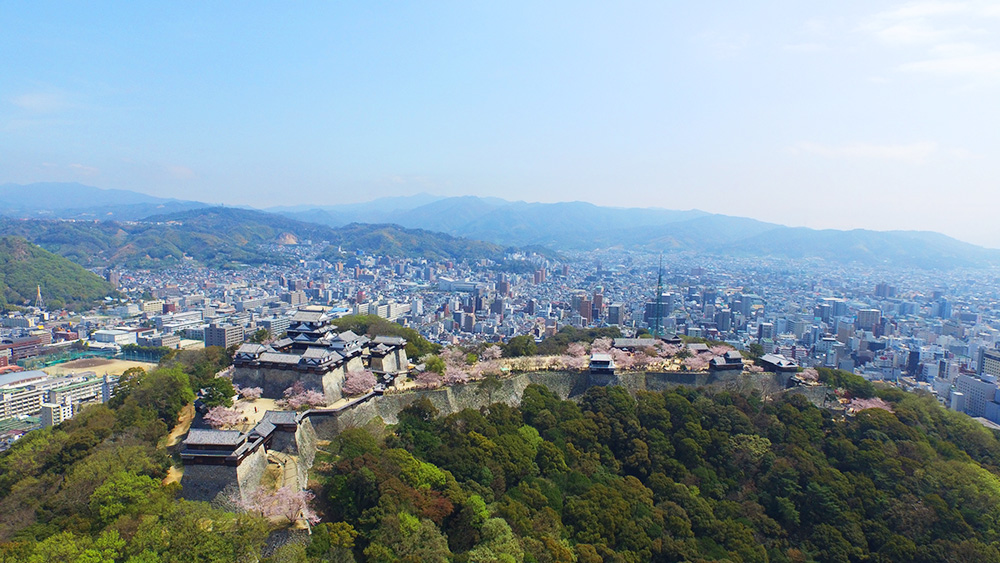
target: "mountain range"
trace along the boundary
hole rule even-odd
[[[247,256],[248,243],[275,242],[268,238],[286,230],[295,236],[358,245],[358,249],[398,255],[418,255],[426,250],[428,258],[470,256],[479,251],[492,256],[509,247],[549,248],[558,251],[588,251],[598,249],[623,249],[656,252],[688,252],[761,258],[820,259],[833,262],[883,266],[935,268],[1000,264],[1000,251],[965,243],[937,233],[923,231],[819,230],[789,227],[752,219],[691,210],[603,207],[584,202],[530,203],[472,196],[442,197],[426,194],[378,199],[370,202],[327,206],[305,205],[277,207],[240,218],[246,223],[231,224],[205,203],[158,198],[123,190],[107,190],[76,184],[34,184],[23,186],[0,185],[0,215],[15,217],[112,220],[116,226],[98,226],[88,231],[127,233],[128,242],[141,233],[162,238],[164,250],[155,249],[155,240],[143,239],[136,248],[105,243],[105,258],[133,260],[147,250],[180,259],[194,238],[206,248],[200,255],[219,249],[215,257],[204,256],[211,263],[227,260],[250,263],[275,258],[269,255]],[[119,225],[120,221],[154,222],[168,229]],[[26,236],[46,246],[42,236]],[[77,240],[60,243],[79,247]],[[72,257],[75,250],[62,246]]]
[[[142,221],[97,221],[0,218],[0,233],[19,236],[78,263],[90,267],[117,265],[146,268],[166,267],[187,261],[211,267],[231,267],[243,264],[283,264],[293,260],[290,254],[279,252],[277,245],[294,245],[306,240],[327,241],[332,244],[323,256],[331,260],[339,257],[338,248],[348,251],[360,250],[370,254],[456,260],[486,258],[502,260],[506,249],[495,244],[458,238],[450,235],[390,225],[368,225],[354,224],[336,228],[294,220],[280,215],[260,211],[225,207],[205,207],[191,210],[149,217]]]
[[[661,252],[685,251],[721,255],[766,258],[811,259],[876,266],[938,268],[1000,264],[1000,250],[987,249],[934,232],[922,231],[822,230],[781,225],[748,218],[714,214],[699,210],[680,211],[654,208],[610,208],[583,202],[545,203],[512,202],[496,198],[481,198],[472,196],[441,198],[422,195],[403,198],[386,198],[362,204],[319,207],[274,208],[270,210],[288,216],[335,226],[350,222],[366,222],[377,216],[379,221],[507,245],[534,245],[565,251],[583,251],[615,248]]]
[[[0,184],[0,215],[9,217],[28,218],[84,219],[125,221],[141,219],[150,215],[168,213],[211,206],[205,203],[162,198],[127,190],[103,189],[76,183],[35,183],[31,184]]]

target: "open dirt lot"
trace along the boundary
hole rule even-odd
[[[156,364],[150,363],[121,360],[98,358],[85,358],[43,368],[43,371],[51,375],[63,375],[71,373],[76,373],[88,371],[92,371],[99,375],[120,375],[126,370],[132,367],[140,367],[148,371],[156,367]]]

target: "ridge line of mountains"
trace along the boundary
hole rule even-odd
[[[567,251],[617,249],[656,252],[688,252],[741,257],[812,259],[875,266],[910,267],[927,269],[1000,265],[1000,250],[987,249],[937,233],[923,231],[819,230],[779,225],[747,218],[708,213],[704,211],[602,207],[582,202],[530,203],[472,196],[441,197],[424,194],[379,199],[371,202],[330,206],[299,205],[256,210],[157,197],[125,190],[108,190],[72,183],[41,183],[28,185],[0,184],[0,225],[3,234],[16,234],[85,265],[114,264],[153,267],[159,263],[189,259],[216,266],[231,263],[264,263],[277,257],[259,246],[307,239],[327,240],[346,249],[400,256],[457,259],[476,257],[498,258],[508,249]]]

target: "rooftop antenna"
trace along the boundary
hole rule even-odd
[[[663,292],[662,281],[662,252],[659,257],[658,274],[658,278],[656,294],[655,317],[653,331],[653,335],[654,339],[660,337],[660,331],[662,324],[662,296]]]

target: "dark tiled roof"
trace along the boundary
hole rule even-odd
[[[288,354],[272,352],[261,354],[259,360],[262,362],[284,364],[296,364],[300,361],[300,356],[295,354]]]
[[[615,338],[613,341],[613,347],[618,348],[645,348],[654,346],[658,340],[650,338]]]
[[[266,351],[267,351],[267,347],[260,344],[250,343],[244,343],[237,349],[236,353],[239,354],[257,355]]]
[[[270,410],[265,413],[264,417],[262,417],[261,422],[267,422],[276,425],[286,425],[297,424],[297,419],[298,413],[294,411],[270,411]]]
[[[294,313],[290,320],[292,322],[321,322],[326,320],[326,312],[316,311],[303,311],[299,310]]]
[[[187,445],[210,445],[233,446],[240,444],[243,440],[243,436],[241,432],[234,430],[219,430],[197,429],[191,429],[183,443]]]
[[[348,330],[337,335],[336,339],[346,342],[352,342],[358,340],[360,337],[356,334]]]

